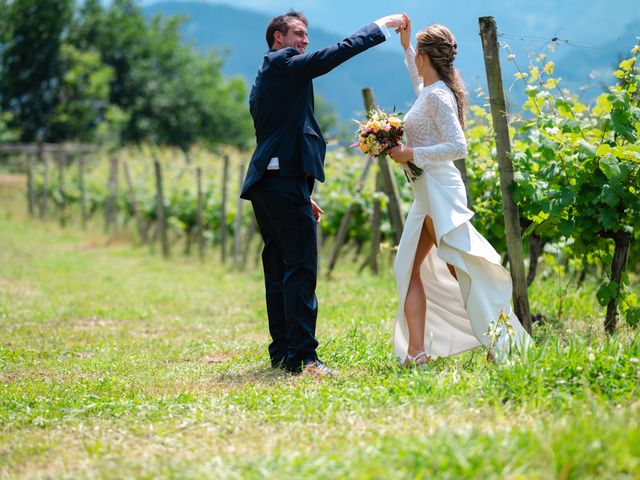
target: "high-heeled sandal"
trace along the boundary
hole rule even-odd
[[[425,368],[427,364],[431,361],[431,357],[427,355],[426,351],[422,351],[414,356],[408,354],[403,363],[403,367],[408,367]]]

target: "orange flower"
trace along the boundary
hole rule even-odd
[[[392,127],[399,128],[402,124],[401,120],[398,117],[394,116],[390,116],[388,120],[388,122]]]

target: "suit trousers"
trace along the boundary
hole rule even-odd
[[[317,279],[317,261],[316,222],[311,209],[311,195],[314,177],[281,177],[277,171],[267,171],[264,177],[251,187],[249,196],[264,243],[262,255],[269,329],[272,341],[269,347],[272,366],[284,365],[288,370],[299,371],[304,361],[317,359],[316,350],[318,344],[315,334],[318,304],[315,292]]]

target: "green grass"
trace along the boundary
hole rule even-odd
[[[212,252],[205,265],[179,256],[166,263],[146,250],[108,242],[98,234],[25,219],[21,187],[6,180],[0,182],[0,475],[4,478],[474,478],[638,478],[640,474],[640,349],[636,332],[625,329],[609,340],[602,334],[602,309],[595,304],[592,283],[578,290],[553,275],[531,288],[532,311],[544,314],[548,323],[535,329],[536,347],[527,358],[510,365],[486,366],[481,351],[435,362],[427,372],[398,369],[391,353],[392,320],[395,309],[395,285],[388,264],[380,277],[354,274],[352,265],[342,265],[331,281],[321,277],[318,294],[321,306],[318,327],[321,357],[344,372],[339,378],[320,380],[277,373],[268,367],[266,318],[260,269],[244,274],[221,267]]]

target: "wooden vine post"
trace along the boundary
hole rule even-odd
[[[374,273],[378,274],[378,258],[380,249],[381,237],[381,204],[378,192],[384,192],[388,199],[388,213],[393,228],[396,244],[398,244],[404,227],[404,221],[401,213],[399,192],[389,162],[385,156],[378,156],[378,170],[376,178],[376,194],[374,197],[371,242],[371,250],[367,261],[364,265],[368,264]],[[370,110],[376,108],[376,104],[372,90],[366,87],[362,92],[364,100],[366,114],[369,114]]]
[[[496,146],[499,169],[509,262],[513,284],[513,299],[515,312],[526,330],[531,333],[531,320],[524,264],[519,212],[509,189],[513,182],[514,176],[508,127],[508,123],[500,65],[496,23],[494,17],[480,17],[479,22],[489,91],[491,111],[496,141]]]
[[[28,209],[30,217],[35,217],[35,206],[36,202],[35,197],[35,184],[34,177],[35,171],[33,155],[29,153],[28,157],[27,172],[27,191]]]
[[[44,149],[44,145],[42,140],[38,140],[37,149],[38,162],[42,164],[43,170],[43,191],[41,196],[40,213],[41,218],[46,218],[48,213],[49,180],[49,175],[48,160],[45,154]]]
[[[117,227],[118,217],[117,206],[118,198],[118,180],[119,160],[116,156],[112,156],[109,160],[109,166],[108,189],[109,192],[105,206],[105,232],[109,233],[113,227]]]
[[[377,189],[385,193],[388,198],[388,214],[393,228],[395,243],[399,244],[404,226],[404,219],[402,215],[400,197],[398,189],[389,159],[384,156],[378,157],[378,169]],[[367,114],[372,108],[376,108],[376,104],[372,89],[366,88],[362,91]]]
[[[63,227],[66,225],[66,210],[65,187],[65,170],[68,158],[68,154],[64,151],[60,151],[57,157],[58,177],[58,193],[59,197],[58,199],[59,203],[58,207],[59,221],[60,226]]]
[[[339,254],[340,249],[345,242],[350,222],[356,203],[352,202],[347,208],[346,212],[343,216],[332,247],[327,268],[327,275],[330,275],[336,264]],[[357,182],[354,197],[358,197],[362,189],[366,178],[373,162],[373,157],[367,157],[365,166]]]
[[[220,216],[220,231],[221,253],[221,262],[224,264],[227,258],[227,225],[226,221],[227,213],[228,189],[229,172],[230,160],[228,155],[224,155],[224,160],[222,181],[222,200]]]
[[[81,219],[81,225],[83,230],[86,230],[87,226],[88,218],[88,212],[87,197],[85,176],[86,166],[86,162],[84,156],[80,156],[78,162],[79,185],[80,195]]]
[[[164,203],[164,198],[162,176],[162,172],[160,162],[156,159],[154,163],[156,186],[157,230],[160,238],[163,257],[168,259],[170,254],[168,241],[166,215]]]
[[[124,173],[132,209],[140,242],[143,244],[147,244],[147,234],[138,204],[128,164],[125,160],[123,164]]]
[[[241,263],[241,251],[240,253],[242,235],[243,213],[244,200],[238,194],[237,199],[236,212],[234,224],[233,253],[233,260],[234,268],[239,268]],[[242,161],[239,167],[238,186],[241,192],[244,181],[245,165]]]
[[[197,230],[199,261],[204,262],[205,252],[204,222],[204,203],[202,183],[202,171],[201,167],[196,167],[197,193]]]

